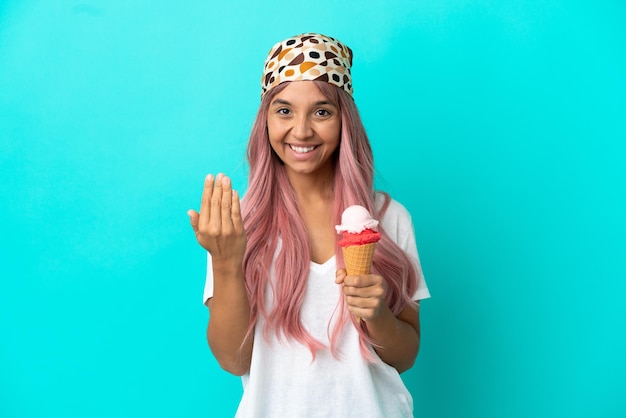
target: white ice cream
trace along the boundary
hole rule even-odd
[[[335,226],[337,233],[343,232],[354,233],[359,233],[366,229],[371,229],[376,230],[379,223],[377,220],[373,219],[367,209],[359,205],[354,205],[345,209],[342,215],[341,224]]]

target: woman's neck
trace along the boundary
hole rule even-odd
[[[325,176],[315,175],[293,175],[288,176],[296,196],[299,213],[307,232],[310,255],[310,260],[321,265],[328,260],[335,254],[336,232],[334,228],[334,172]]]
[[[305,204],[308,202],[324,200],[325,201],[332,200],[334,196],[334,170],[333,172],[324,174],[317,173],[313,174],[287,173],[289,181],[300,203]]]

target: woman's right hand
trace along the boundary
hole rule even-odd
[[[241,268],[247,241],[242,219],[239,196],[237,192],[233,190],[230,178],[220,173],[214,178],[212,174],[208,175],[205,180],[200,209],[199,213],[194,210],[188,210],[191,225],[195,233],[198,243],[208,251],[211,255],[213,265],[224,263],[237,263]]]

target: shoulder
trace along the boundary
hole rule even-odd
[[[390,197],[387,193],[381,192],[376,192],[375,197],[375,204],[377,213],[380,218],[381,222],[394,222],[411,223],[411,215],[404,205]]]
[[[408,210],[399,202],[393,199],[387,193],[377,192],[375,196],[375,204],[378,218],[381,224],[382,229],[397,243],[401,243],[407,240],[413,233],[413,225],[411,216]]]

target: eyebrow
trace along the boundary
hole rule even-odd
[[[336,105],[329,101],[325,100],[321,101],[318,101],[313,104],[314,107],[317,106],[329,105],[335,107],[336,107]],[[291,103],[285,100],[281,99],[275,99],[272,103],[272,105],[277,105],[275,104],[282,105],[291,105]]]

